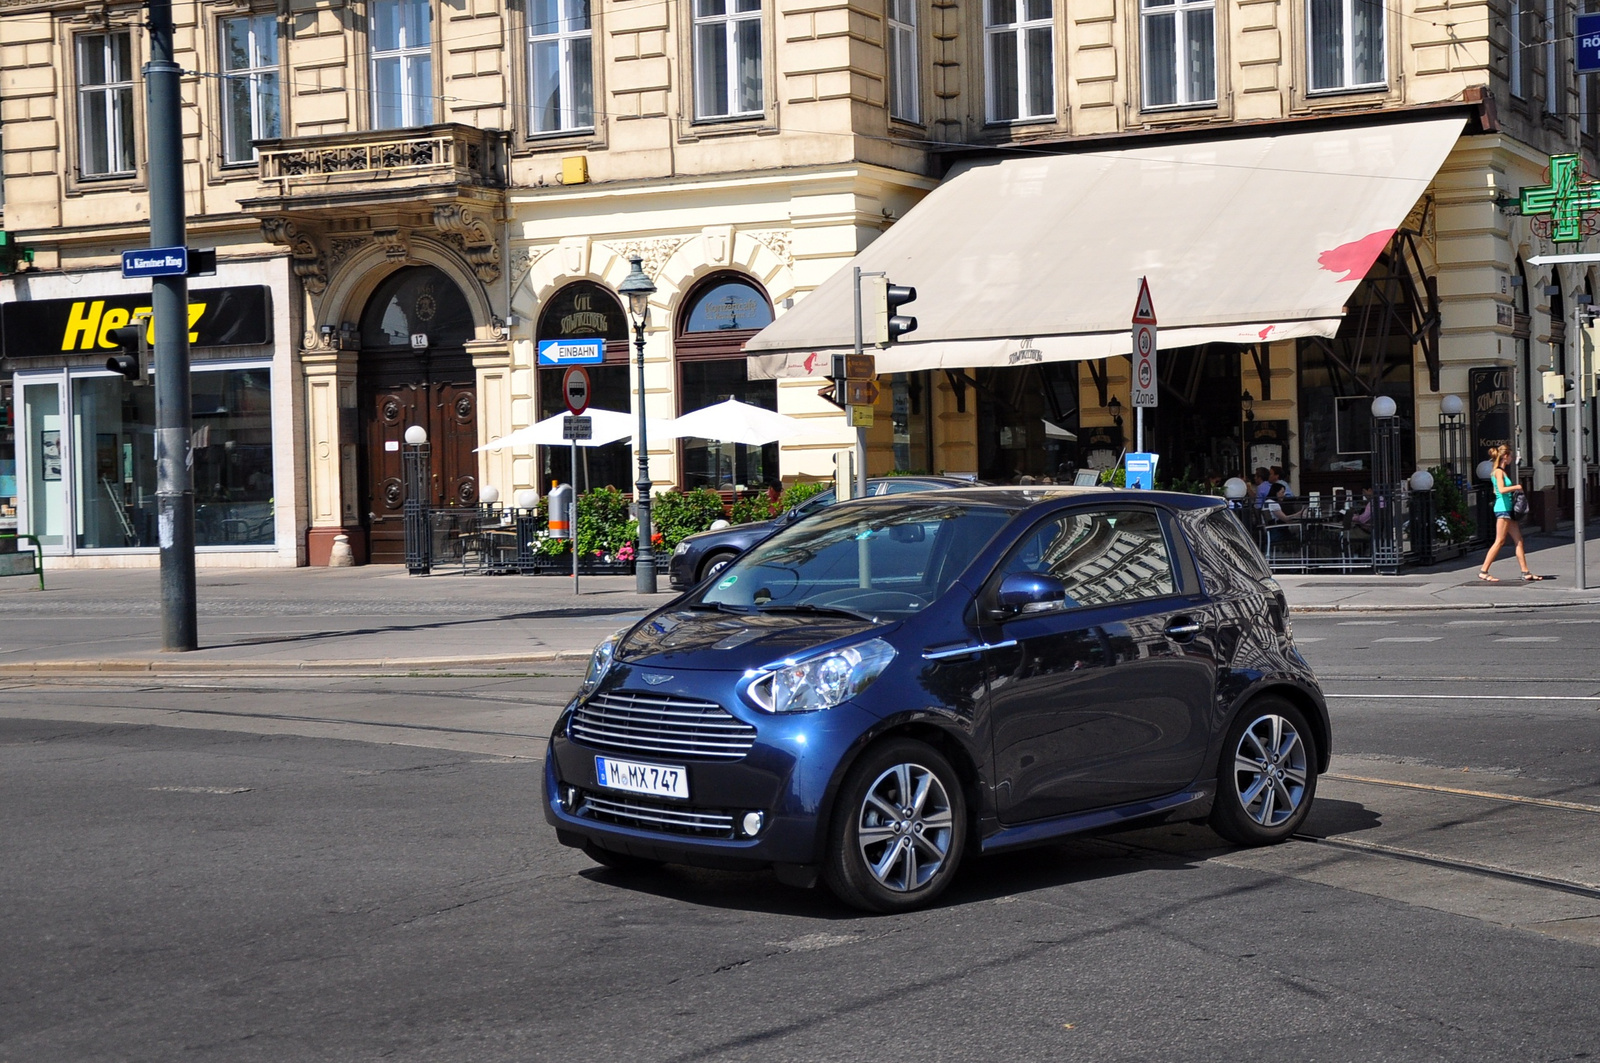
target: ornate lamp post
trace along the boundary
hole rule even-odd
[[[657,593],[657,583],[652,541],[651,512],[651,478],[649,473],[646,431],[645,348],[645,332],[649,318],[649,298],[657,289],[642,270],[642,257],[630,256],[631,270],[617,290],[626,298],[634,328],[637,371],[637,411],[638,423],[635,442],[638,465],[638,477],[635,495],[638,518],[639,540],[636,562],[636,592],[643,594]]]

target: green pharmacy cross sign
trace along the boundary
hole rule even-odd
[[[1583,172],[1580,156],[1573,154],[1552,156],[1547,172],[1549,185],[1523,188],[1520,194],[1520,212],[1525,215],[1548,215],[1533,222],[1536,233],[1557,243],[1577,243],[1594,230],[1594,215],[1600,208],[1600,187],[1591,176]]]

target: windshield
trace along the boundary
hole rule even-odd
[[[870,502],[837,505],[773,536],[732,563],[700,597],[704,604],[742,610],[824,612],[856,615],[872,619],[910,616],[938,598],[1011,517],[1009,510],[954,502],[907,501],[890,503]]]

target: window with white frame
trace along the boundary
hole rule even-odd
[[[406,128],[431,124],[434,120],[431,0],[372,0],[370,31],[370,86],[374,129]]]
[[[1385,15],[1384,0],[1308,0],[1308,43],[1310,76],[1309,83],[1311,92],[1383,87],[1387,82]]]
[[[102,177],[126,175],[134,172],[134,128],[133,63],[130,31],[80,34],[76,39],[78,92],[79,172],[83,177]]]
[[[1523,0],[1511,0],[1511,8],[1509,22],[1509,66],[1508,73],[1511,95],[1523,99],[1527,94],[1524,82],[1525,60],[1523,53],[1525,45],[1524,21],[1526,13]]]
[[[1055,116],[1052,0],[985,0],[987,114],[989,122],[1005,122]]]
[[[1558,114],[1562,112],[1557,73],[1558,12],[1555,0],[1545,0],[1544,25],[1545,52],[1544,61],[1545,86],[1544,99],[1544,111],[1548,114]]]
[[[530,131],[540,133],[590,129],[594,126],[592,26],[589,0],[529,0],[528,12]]]
[[[272,14],[223,19],[220,35],[223,106],[223,158],[226,163],[248,163],[255,159],[254,140],[277,138],[281,135],[281,103],[279,81],[277,20]]]
[[[693,49],[695,112],[696,118],[721,118],[760,114],[764,110],[761,29],[761,0],[693,0]]]
[[[1142,104],[1145,108],[1214,103],[1216,99],[1216,51],[1215,0],[1141,0],[1142,83]]]
[[[886,23],[888,51],[888,100],[890,115],[895,118],[912,123],[920,121],[916,0],[886,0]]]

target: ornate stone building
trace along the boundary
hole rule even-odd
[[[1524,265],[1549,244],[1503,202],[1542,178],[1550,152],[1594,152],[1597,108],[1587,79],[1571,74],[1572,4],[1512,0],[1454,5],[1366,0],[871,0],[532,0],[206,0],[178,7],[190,245],[218,248],[217,276],[193,279],[196,481],[203,563],[323,564],[338,533],[375,560],[398,560],[401,434],[414,424],[430,433],[438,504],[472,504],[490,484],[504,496],[574,475],[561,448],[476,449],[560,410],[559,367],[540,366],[541,341],[599,339],[605,362],[591,368],[596,406],[632,411],[629,334],[614,293],[636,254],[655,283],[646,358],[646,412],[665,419],[733,396],[833,426],[837,433],[766,447],[651,440],[655,482],[720,487],[827,474],[850,433],[818,394],[817,365],[767,374],[747,361],[743,345],[903,219],[950,174],[974,163],[1185,145],[1452,118],[1462,130],[1391,238],[1351,281],[1349,327],[1336,335],[1212,343],[1170,351],[1154,430],[1168,470],[1209,477],[1237,470],[1274,424],[1283,463],[1304,487],[1357,478],[1336,438],[1344,408],[1379,389],[1402,399],[1420,464],[1438,452],[1434,421],[1440,396],[1494,391],[1469,371],[1497,368],[1531,487],[1556,487],[1566,465],[1563,438],[1532,390],[1538,364],[1566,365],[1563,321],[1588,274]],[[117,394],[103,366],[111,321],[135,314],[142,285],[119,276],[117,254],[147,243],[142,65],[147,47],[138,4],[0,0],[1,226],[35,249],[34,271],[0,279],[1,380],[14,426],[0,453],[0,500],[66,564],[152,564],[148,391]],[[1035,362],[903,365],[884,378],[869,468],[1043,478],[1115,454],[1129,397],[1126,357],[1052,357]],[[1137,266],[1128,251],[1041,227],[1056,254],[1118,279]],[[587,452],[579,482],[632,484],[633,454],[623,442]],[[944,264],[938,244],[895,280],[927,286]],[[1246,256],[1216,265],[1241,277],[1264,268]],[[1133,248],[1156,268],[1170,248]],[[982,202],[963,218],[987,234]],[[1017,333],[1019,351],[1050,345]],[[992,232],[997,256],[1016,234]]]

